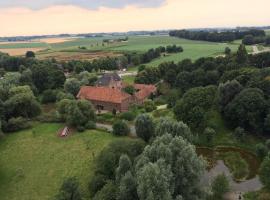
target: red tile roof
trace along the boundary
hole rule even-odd
[[[136,93],[135,94],[136,98],[140,100],[142,100],[148,98],[151,94],[156,92],[157,90],[155,86],[153,85],[138,84],[134,84],[134,88],[137,90],[140,90]]]
[[[114,89],[107,87],[98,87],[86,86],[82,86],[77,96],[77,98],[91,100],[107,102],[114,103],[122,103],[122,101],[127,99],[128,98],[132,96],[118,89]]]

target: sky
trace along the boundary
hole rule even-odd
[[[257,0],[256,2],[248,0],[0,0],[0,36],[35,35],[70,33],[118,32],[123,32],[135,30],[152,30],[171,29],[194,28],[221,27],[250,26],[261,26],[270,25],[270,14],[269,10],[270,4],[270,0]]]

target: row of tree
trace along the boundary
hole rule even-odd
[[[251,29],[251,30],[242,31],[236,30],[229,31],[223,32],[213,31],[215,32],[205,31],[198,31],[182,30],[178,30],[170,31],[169,34],[170,36],[188,39],[193,40],[198,40],[214,42],[230,42],[238,39],[242,39],[247,35],[251,35],[255,37],[258,37],[265,36],[265,34],[264,30]]]

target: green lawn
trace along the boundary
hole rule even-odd
[[[122,79],[124,83],[130,84],[134,84],[135,76],[131,76],[133,75],[129,76],[124,76]]]
[[[23,131],[6,136],[0,143],[0,200],[46,200],[52,199],[57,192],[64,178],[74,176],[78,177],[82,185],[82,192],[86,193],[89,180],[92,172],[93,162],[93,158],[97,156],[100,151],[110,142],[117,139],[117,138],[108,133],[97,131],[87,131],[83,133],[76,133],[64,139],[57,137],[57,133],[63,126],[60,124],[38,124],[34,126],[34,135],[32,130]]]

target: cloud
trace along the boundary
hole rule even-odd
[[[160,7],[148,7],[128,6],[121,8],[110,8],[102,7],[95,10],[91,10],[84,8],[70,5],[54,6],[39,10],[33,10],[25,8],[4,8],[0,9],[0,36],[19,35],[59,34],[60,33],[78,33],[101,32],[112,32],[136,30],[176,29],[183,28],[212,27],[245,26],[251,26],[270,25],[270,14],[269,10],[270,4],[270,0],[257,0],[256,4],[248,5],[245,0],[178,0],[167,0]]]
[[[156,7],[161,5],[165,0],[0,0],[0,7],[6,7],[4,8],[15,7],[23,7],[33,9],[35,10],[49,7],[57,5],[71,5],[92,9],[96,9],[100,7],[120,8],[131,5],[135,5],[141,7]]]

